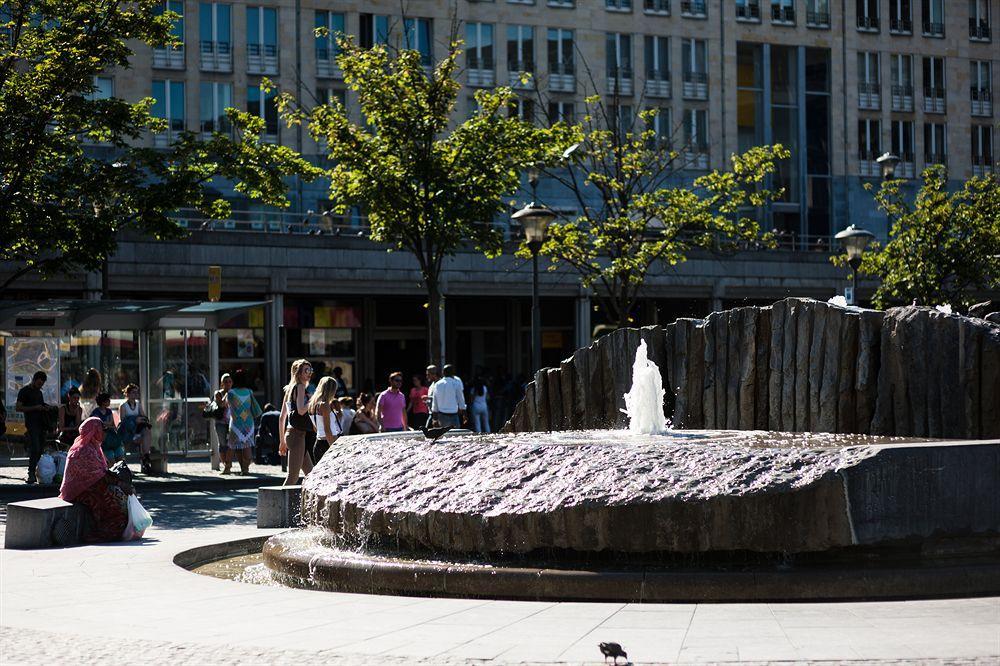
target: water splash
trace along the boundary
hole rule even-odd
[[[656,364],[648,359],[647,347],[645,341],[641,341],[636,353],[632,375],[633,381],[631,389],[624,395],[625,405],[624,413],[629,417],[629,432],[652,435],[663,434],[666,430],[666,420],[663,408],[664,391],[660,371]]]

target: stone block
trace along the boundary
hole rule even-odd
[[[300,511],[302,495],[302,486],[297,485],[293,486],[267,486],[259,488],[257,503],[257,528],[281,528],[294,527],[300,524]]]
[[[83,533],[86,510],[82,505],[72,504],[56,497],[9,503],[7,507],[5,534],[5,549],[31,549],[73,545],[80,542]]]

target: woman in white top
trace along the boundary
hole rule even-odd
[[[477,433],[490,433],[489,419],[488,398],[489,393],[484,380],[481,377],[476,379],[470,392],[471,402],[470,407],[471,419],[474,431]]]
[[[341,410],[341,405],[336,396],[338,385],[335,378],[328,376],[321,379],[308,405],[308,411],[315,425],[316,433],[316,442],[314,446],[314,461],[317,462],[341,434],[340,422]]]

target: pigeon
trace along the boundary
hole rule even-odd
[[[612,642],[601,642],[599,645],[599,649],[604,656],[606,662],[609,657],[614,657],[614,663],[617,664],[617,659],[621,657],[625,658],[627,664],[628,658],[627,653],[622,648],[620,644]]]
[[[425,427],[420,428],[426,438],[432,440],[432,443],[437,443],[435,442],[454,427],[452,426],[446,426],[442,427],[433,427],[429,428]]]

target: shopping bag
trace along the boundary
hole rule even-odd
[[[134,532],[133,538],[141,538],[145,530],[151,526],[153,521],[151,516],[144,508],[134,494],[129,496],[128,501],[128,509],[129,525],[133,528]]]

